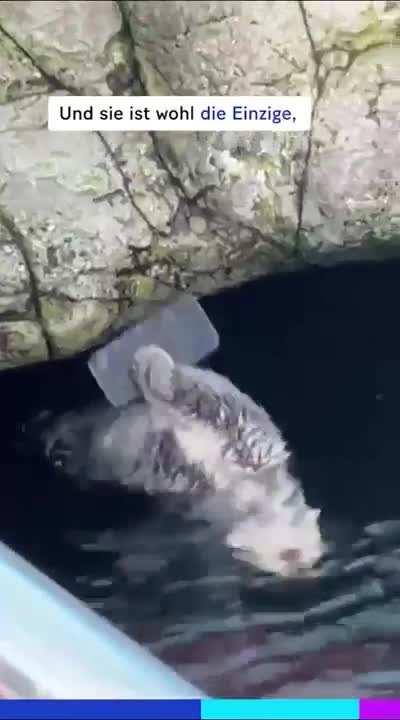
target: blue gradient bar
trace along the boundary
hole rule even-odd
[[[253,699],[249,700],[219,699],[206,699],[201,701],[201,720],[359,720],[359,700],[355,699]]]
[[[200,700],[192,700],[80,700],[0,700],[0,720],[45,720],[49,718],[56,720],[107,720],[200,720],[201,716]]]

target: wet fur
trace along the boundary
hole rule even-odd
[[[301,487],[289,472],[287,465],[289,453],[279,431],[267,413],[225,378],[211,371],[175,364],[170,356],[156,346],[149,346],[136,352],[132,369],[132,380],[138,388],[140,401],[120,412],[111,411],[93,426],[85,461],[86,477],[96,481],[117,481],[132,489],[141,488],[152,494],[175,494],[191,498],[193,511],[221,524],[225,532],[225,541],[242,559],[260,568],[285,575],[291,574],[299,568],[279,557],[285,548],[301,548],[301,566],[310,567],[316,563],[323,551],[318,524],[318,512],[307,507]],[[65,463],[65,470],[70,474],[80,473],[72,452]],[[60,437],[60,426],[48,443],[54,447],[54,438]]]

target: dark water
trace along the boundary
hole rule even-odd
[[[221,335],[221,349],[212,361],[213,368],[225,374],[271,412],[295,452],[297,468],[310,503],[324,507],[323,520],[327,536],[336,543],[336,550],[324,563],[320,577],[301,581],[285,581],[253,573],[233,560],[204,527],[186,522],[141,495],[127,497],[121,490],[82,492],[57,476],[40,456],[38,447],[23,426],[43,408],[59,412],[86,406],[100,395],[81,359],[0,375],[0,394],[3,410],[0,422],[0,474],[2,485],[0,509],[0,538],[122,629],[145,644],[199,686],[218,696],[332,696],[400,694],[400,335],[399,331],[400,263],[312,271],[301,275],[267,279],[203,302]]]

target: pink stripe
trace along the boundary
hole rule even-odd
[[[400,699],[360,699],[360,720],[400,720]]]

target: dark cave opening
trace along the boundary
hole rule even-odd
[[[360,264],[327,269],[317,268],[302,273],[264,279],[225,294],[224,298],[207,298],[203,304],[222,336],[222,349],[212,362],[215,369],[228,373],[235,383],[265,406],[284,433],[295,455],[298,474],[316,506],[328,506],[335,513],[365,522],[396,515],[400,498],[397,478],[400,472],[397,419],[400,399],[400,338],[396,330],[400,291],[400,262],[391,262],[376,264]]]

